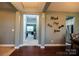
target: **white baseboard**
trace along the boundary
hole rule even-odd
[[[44,46],[40,46],[41,49],[44,49],[46,47]]]
[[[40,44],[22,44],[19,46],[40,46]]]
[[[27,46],[37,46],[43,49],[46,47],[44,46],[43,46],[40,44],[23,44],[18,47]]]
[[[16,45],[15,49],[19,49],[21,47],[17,46]]]
[[[15,47],[15,49],[19,49],[20,47],[27,46],[38,46],[42,49],[43,49],[47,46],[66,46],[66,44],[46,44],[43,46],[39,44],[37,45],[32,45],[22,44],[20,45]]]
[[[27,46],[42,46],[39,44],[35,45],[29,44],[22,44],[20,45],[15,47],[15,49],[19,49],[20,47]]]
[[[67,46],[64,44],[45,44],[44,46],[41,46],[39,47],[43,49],[47,46]]]
[[[67,43],[65,44],[70,46],[72,44]]]
[[[1,47],[15,47],[15,45],[13,44],[0,44]]]
[[[66,44],[45,44],[45,46],[66,46]]]

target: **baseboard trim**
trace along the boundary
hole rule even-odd
[[[19,49],[21,47],[17,46],[16,45],[15,49]]]
[[[15,47],[15,49],[19,49],[20,47],[27,46],[38,46],[42,49],[43,49],[47,46],[66,46],[66,44],[46,44],[42,46],[41,44],[36,45],[32,45],[22,44],[20,45]]]
[[[45,46],[66,46],[66,44],[45,44]]]
[[[15,45],[13,44],[0,44],[1,47],[15,47]]]
[[[42,46],[40,44],[34,45],[25,44],[21,44],[21,45],[15,47],[15,49],[19,49],[20,47],[27,46]]]
[[[41,49],[44,49],[46,47],[44,46],[40,46]]]
[[[66,43],[67,46],[70,46],[72,44]]]

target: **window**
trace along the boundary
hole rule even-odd
[[[34,27],[32,26],[27,26],[27,31],[33,31]]]

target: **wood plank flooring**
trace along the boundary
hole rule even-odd
[[[35,46],[26,46],[22,47],[20,49],[16,49],[10,56],[63,56],[64,55],[65,47],[63,46],[56,46],[50,47],[46,47],[43,49],[39,48],[41,47]]]
[[[0,56],[8,56],[15,50],[14,47],[8,47],[0,46]]]

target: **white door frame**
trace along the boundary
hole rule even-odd
[[[71,16],[74,17],[73,21],[72,19],[70,23],[67,22],[69,20],[66,20],[66,26],[67,28],[67,25],[73,25],[73,29],[74,27],[73,32],[75,31],[75,16]],[[66,33],[67,37],[66,35],[66,40],[70,39],[70,37],[69,33]],[[72,45],[70,44],[66,42],[66,45]],[[68,17],[67,15],[66,18]],[[69,24],[67,24],[67,23],[68,23]],[[67,29],[66,30],[67,32]]]
[[[36,44],[33,46],[38,46],[39,44],[39,15],[35,15],[37,16],[36,29],[37,34],[36,37],[37,35],[38,44]],[[24,41],[26,36],[25,33],[26,29],[26,25],[24,24],[26,24],[25,20],[26,22],[26,17],[25,16],[29,14],[24,14],[23,17],[23,39]],[[27,45],[29,44],[22,44],[25,46],[31,46],[34,44]]]

